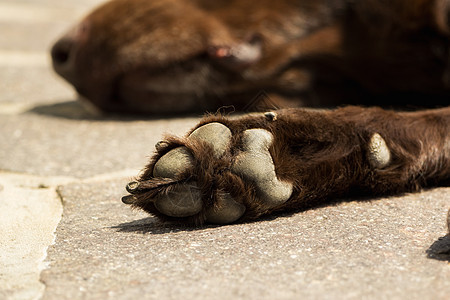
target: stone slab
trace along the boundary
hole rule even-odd
[[[38,113],[26,113],[15,115],[0,115],[0,139],[2,143],[0,150],[0,169],[15,172],[23,172],[36,175],[53,176],[88,177],[100,174],[128,169],[135,169],[139,170],[144,167],[154,150],[154,146],[164,133],[182,135],[197,122],[199,118],[161,119],[150,121],[127,119],[120,120],[102,119],[95,120],[77,119],[77,109],[72,107],[67,108],[62,105],[57,106],[56,110],[64,114],[66,110],[74,119],[67,117],[57,117],[50,115],[44,115],[45,108]],[[75,107],[80,104],[74,103]],[[47,109],[51,110],[52,106]]]
[[[160,223],[143,213],[131,210],[120,202],[126,184],[144,165],[163,132],[183,134],[197,122],[198,118],[159,118],[147,119],[92,115],[80,105],[72,88],[51,71],[48,50],[53,42],[80,18],[103,0],[0,0],[0,207],[0,299],[39,299],[45,291],[43,299],[127,299],[131,298],[164,299],[256,298],[267,299],[331,298],[348,299],[447,299],[450,293],[448,256],[436,253],[450,244],[445,227],[445,216],[450,203],[450,188],[440,188],[417,194],[365,202],[347,202],[290,215],[282,215],[257,222],[219,227],[206,227],[195,229]],[[57,231],[56,244],[50,248],[47,263],[43,263],[47,246],[53,242],[55,226],[61,216],[60,200],[64,201],[64,215]],[[44,272],[39,280],[39,272],[48,265]]]
[[[54,240],[54,232],[62,214],[62,203],[54,188],[55,181],[50,179],[38,178],[31,176],[4,173],[0,171],[0,295],[0,299],[36,299],[42,295],[45,287],[39,280],[41,270],[45,267],[43,263],[47,248]]]
[[[100,0],[67,1],[47,0],[0,0],[0,103],[9,105],[9,109],[15,105],[26,103],[27,104],[59,102],[75,99],[75,94],[73,89],[61,79],[56,76],[51,69],[49,50],[56,40],[94,7],[105,1]]]
[[[2,70],[0,73],[0,90],[2,94],[0,97],[0,108],[2,113],[15,112],[20,112],[32,108],[37,105],[48,105],[60,102],[72,101],[77,98],[75,91],[67,84],[57,77],[49,67],[44,63],[39,62],[48,58],[38,55],[32,55],[24,58],[22,54],[16,57],[9,56],[5,59],[10,62],[16,59],[27,66],[7,65],[1,63],[2,58],[0,52],[0,67]]]
[[[64,202],[64,214],[57,231],[56,243],[49,249],[48,260],[50,267],[42,273],[42,280],[47,287],[43,299],[237,299],[446,299],[450,292],[450,267],[447,261],[428,259],[426,252],[432,244],[446,233],[445,220],[450,201],[450,188],[440,188],[421,193],[372,201],[346,202],[251,223],[215,227],[189,228],[172,224],[163,224],[141,212],[131,210],[120,201],[126,179],[94,184],[76,184],[64,186],[59,190]]]

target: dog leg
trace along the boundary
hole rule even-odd
[[[205,119],[185,138],[170,137],[157,145],[157,152],[142,176],[127,186],[131,196],[124,197],[124,202],[140,208],[161,218],[199,224],[206,222],[220,224],[255,218],[275,211],[304,209],[338,197],[358,193],[362,195],[387,195],[417,190],[426,185],[448,185],[450,181],[450,108],[412,113],[396,113],[379,109],[349,107],[332,111],[308,111],[300,109],[291,109],[231,119],[220,116],[212,116]]]

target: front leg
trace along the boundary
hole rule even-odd
[[[140,208],[161,218],[199,224],[205,222],[224,224],[258,217],[275,211],[303,209],[343,195],[354,194],[376,195],[415,191],[426,185],[448,185],[450,180],[450,108],[410,113],[397,113],[374,108],[349,107],[330,111],[308,111],[300,109],[290,109],[232,119],[219,116],[209,116],[184,138],[169,137],[157,145],[157,152],[141,177],[127,186],[130,196],[124,197],[123,202]]]

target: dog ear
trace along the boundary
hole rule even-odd
[[[208,48],[208,53],[209,57],[222,66],[233,71],[240,71],[247,68],[261,59],[262,55],[262,39],[257,35],[253,35],[242,42],[232,45],[213,45]]]
[[[435,4],[432,13],[434,19],[434,23],[436,24],[439,31],[446,34],[450,34],[450,0],[435,0]]]

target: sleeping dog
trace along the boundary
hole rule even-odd
[[[54,45],[51,51],[54,69],[75,87],[78,93],[103,111],[162,114],[214,111],[223,106],[231,106],[240,111],[270,111],[233,118],[216,115],[207,116],[183,138],[167,137],[156,145],[156,153],[142,175],[126,187],[130,195],[123,198],[123,202],[143,209],[161,218],[199,224],[206,222],[224,224],[257,217],[277,211],[303,209],[333,198],[352,194],[381,195],[415,191],[427,186],[450,185],[450,13],[450,0],[285,0],[281,1],[221,0],[114,0],[96,9]],[[413,112],[397,112],[364,106],[379,106],[399,108],[423,108]],[[300,107],[331,107],[345,104],[359,105],[330,110],[305,110]],[[424,107],[441,107],[428,110]]]

